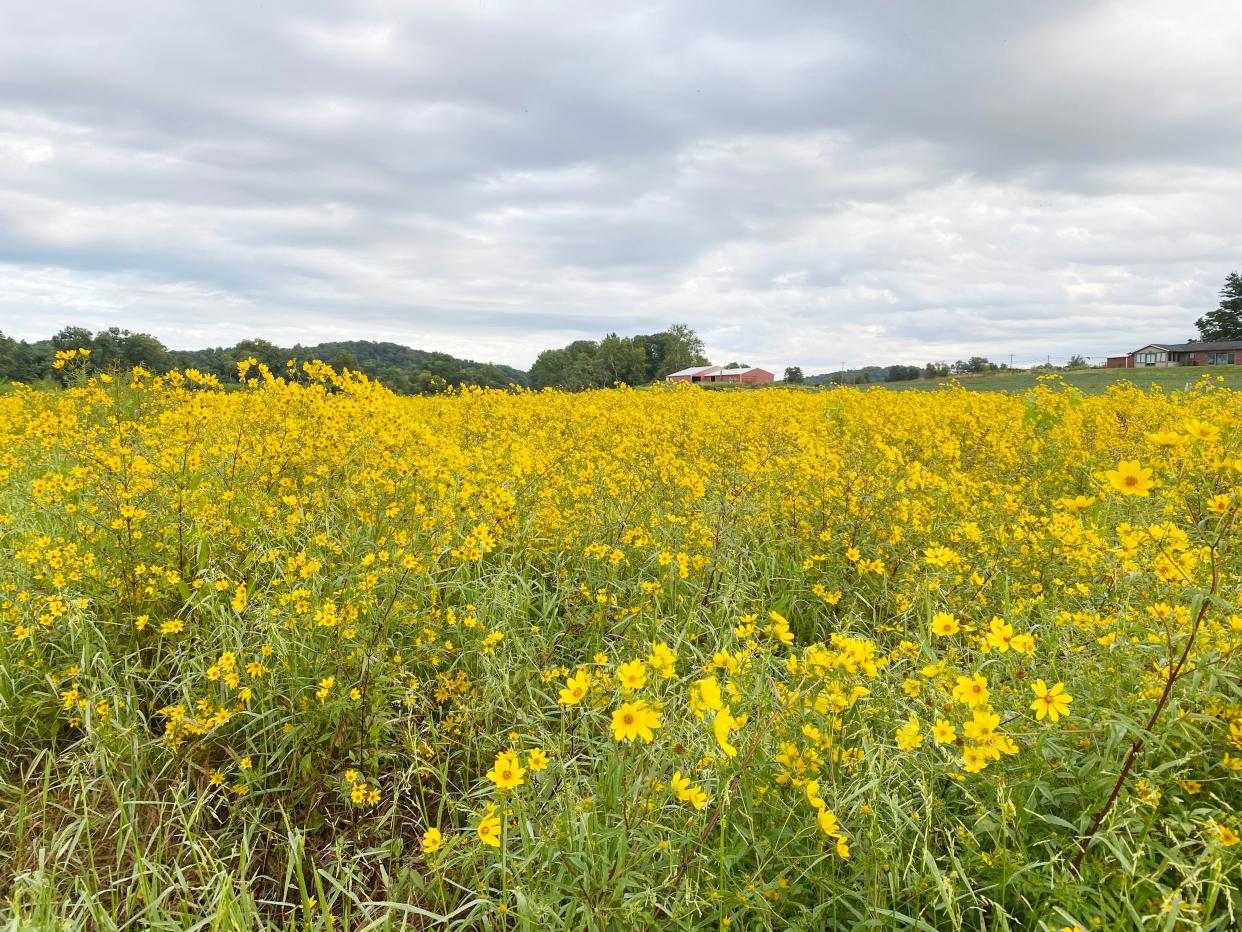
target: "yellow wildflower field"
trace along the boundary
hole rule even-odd
[[[1022,395],[938,391],[621,389],[572,394],[469,390],[415,399],[313,362],[279,374],[245,363],[235,387],[189,372],[103,374],[66,355],[76,374],[63,392],[18,387],[0,396],[0,749],[0,914],[17,927],[390,929],[457,928],[842,928],[947,929],[1234,928],[1238,917],[1242,792],[1241,395],[1206,381],[1182,394],[1118,386],[1091,398],[1051,377]]]

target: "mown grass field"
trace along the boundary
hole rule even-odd
[[[312,364],[279,375],[244,365],[245,390],[225,391],[196,373],[103,375],[82,369],[65,391],[16,390],[0,397],[0,851],[0,920],[15,929],[1232,929],[1238,927],[1242,774],[1242,548],[1238,548],[1242,395],[1211,382],[1186,393],[1119,387],[1094,396],[1052,379],[1022,394],[974,392],[610,390],[577,394],[468,391],[442,398],[398,398],[375,384]]]
[[[1217,384],[1233,389],[1242,389],[1242,366],[1206,366],[1200,367],[1183,366],[1164,368],[1114,369],[1100,368],[1060,371],[1056,373],[1064,383],[1074,387],[1086,394],[1100,394],[1112,386],[1128,382],[1145,389],[1157,386],[1166,392],[1185,391],[1207,377]],[[885,383],[884,387],[899,390],[934,390],[947,381],[973,391],[1025,392],[1039,384],[1039,373],[1030,371],[1008,373],[1002,372],[937,380]]]

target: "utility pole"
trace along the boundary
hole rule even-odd
[[[1009,355],[1009,366],[1011,370],[1013,367],[1014,355],[1015,354],[1011,353]]]

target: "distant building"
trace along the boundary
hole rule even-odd
[[[761,368],[755,367],[725,368],[718,366],[707,366],[703,367],[692,367],[675,372],[667,376],[668,382],[714,383],[774,383],[774,374]]]
[[[1106,365],[1110,368],[1130,368],[1214,365],[1230,365],[1242,363],[1242,341],[1221,342],[1194,342],[1175,344],[1149,344],[1126,355],[1107,357]]]

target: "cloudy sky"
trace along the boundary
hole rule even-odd
[[[1228,272],[1242,265],[1242,3],[1226,2],[750,2],[228,2],[0,2],[0,331],[23,338],[45,337],[64,324],[144,330],[181,349],[260,336],[282,343],[378,338],[526,367],[540,349],[612,331],[628,334],[689,322],[717,360],[809,370],[982,354],[1008,362],[1125,351],[1151,339],[1190,338]]]

